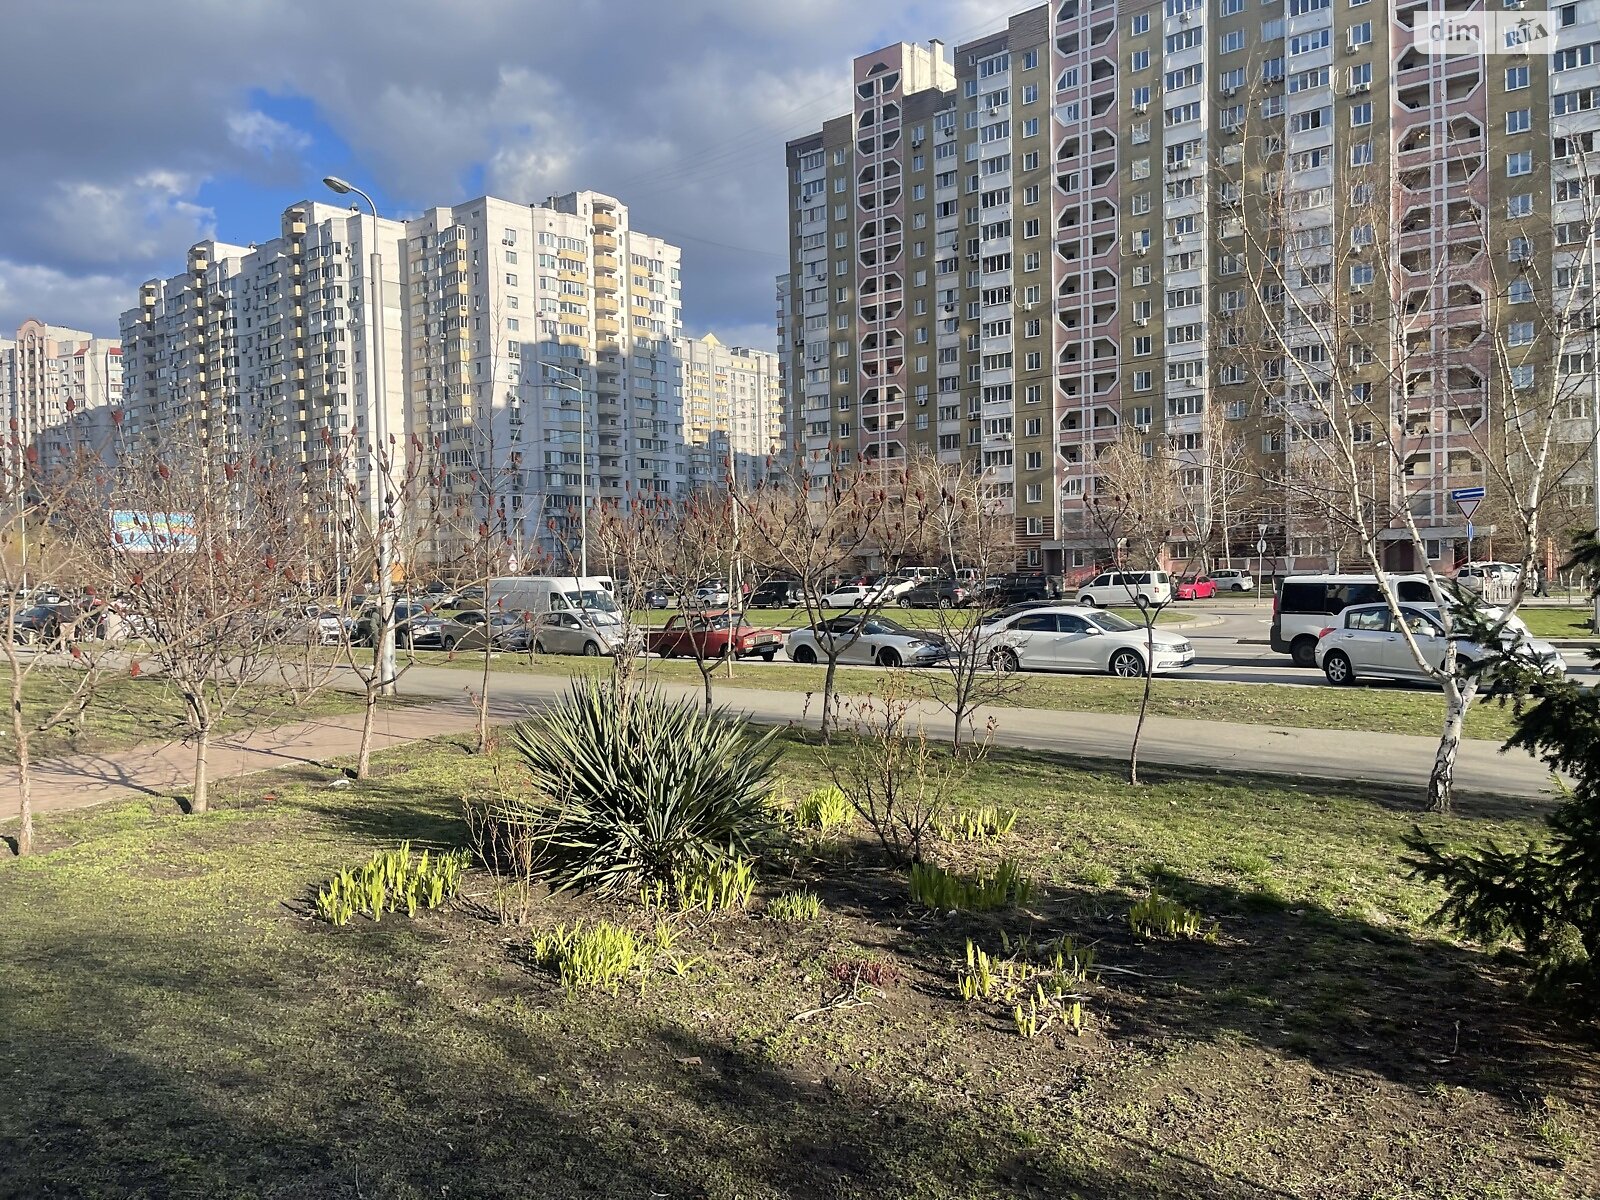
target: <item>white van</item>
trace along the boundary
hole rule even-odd
[[[601,577],[507,577],[491,579],[488,584],[487,597],[489,611],[541,615],[554,611],[583,611],[596,626],[622,624],[622,615],[606,579]]]
[[[1274,651],[1291,655],[1296,666],[1315,667],[1317,641],[1323,630],[1338,623],[1331,619],[1351,605],[1379,603],[1383,598],[1375,575],[1331,574],[1294,575],[1285,579],[1275,599],[1269,642]],[[1421,575],[1385,575],[1402,603],[1434,604],[1436,600],[1426,577]]]
[[[1102,607],[1119,606],[1130,607],[1136,605],[1141,598],[1150,606],[1162,606],[1172,601],[1172,592],[1168,573],[1163,571],[1113,571],[1102,573],[1079,587],[1077,593],[1078,604]]]

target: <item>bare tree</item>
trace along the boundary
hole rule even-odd
[[[42,466],[36,446],[21,440],[14,425],[3,447],[0,502],[6,524],[0,527],[0,587],[3,591],[3,623],[0,628],[7,677],[11,735],[17,767],[19,827],[15,852],[24,856],[33,849],[33,736],[66,725],[80,723],[110,663],[109,638],[117,636],[118,617],[109,609],[109,597],[97,573],[92,537],[104,537],[110,519],[102,499],[101,462],[92,448],[82,447],[48,467]],[[81,594],[69,604],[36,608],[25,622],[18,619],[35,604],[27,586],[48,578]],[[66,686],[43,705],[28,712],[29,679],[42,669],[66,677]]]
[[[1098,458],[1089,518],[1105,539],[1115,567],[1136,579],[1138,574],[1161,570],[1164,549],[1181,514],[1179,469],[1166,439],[1148,437],[1144,431],[1129,429],[1118,441],[1108,444]],[[1129,754],[1129,783],[1138,784],[1139,748],[1150,699],[1157,654],[1154,629],[1160,613],[1171,600],[1153,604],[1137,582],[1127,582],[1128,604],[1139,612],[1146,632],[1140,704]]]
[[[808,626],[816,628],[827,618],[822,602],[846,573],[874,559],[887,571],[894,571],[906,557],[933,505],[928,497],[907,497],[905,470],[885,465],[848,462],[836,455],[828,460],[827,474],[808,476],[806,462],[796,460],[788,477],[775,477],[751,492],[733,494],[754,555],[795,577],[801,585]],[[889,601],[887,589],[872,589],[846,614],[855,631],[817,639],[826,660],[820,726],[825,737],[833,725],[838,657],[859,638],[861,625]]]
[[[959,751],[965,738],[975,735],[973,714],[980,707],[1015,695],[1022,687],[1014,654],[994,652],[990,644],[994,624],[988,620],[1002,604],[1001,593],[983,588],[983,580],[1015,566],[1016,554],[1011,520],[989,494],[984,475],[957,463],[944,463],[929,455],[913,455],[906,466],[907,490],[914,497],[925,498],[928,515],[918,528],[914,552],[926,562],[939,564],[949,582],[950,597],[936,596],[935,629],[949,652],[931,689],[933,698],[952,714],[954,748]],[[966,593],[960,604],[954,598],[962,592]]]
[[[1555,198],[1530,194],[1488,207],[1482,129],[1470,114],[1416,125],[1401,136],[1402,165],[1392,180],[1360,162],[1331,171],[1307,169],[1313,152],[1286,154],[1280,104],[1262,103],[1282,81],[1266,79],[1211,165],[1220,254],[1241,285],[1224,291],[1213,344],[1223,384],[1247,387],[1259,397],[1263,450],[1258,476],[1281,489],[1278,510],[1262,515],[1287,552],[1354,553],[1370,568],[1416,663],[1444,691],[1445,713],[1427,793],[1430,808],[1449,808],[1456,755],[1477,682],[1450,636],[1437,663],[1406,627],[1388,571],[1403,566],[1427,577],[1449,632],[1454,591],[1440,564],[1439,531],[1449,517],[1445,492],[1453,486],[1484,486],[1495,518],[1507,526],[1495,543],[1527,570],[1544,556],[1545,520],[1561,510],[1592,429],[1594,226],[1597,206],[1591,166],[1578,142],[1558,135]],[[1252,401],[1225,399],[1244,417]],[[1530,162],[1534,178],[1549,164]]]
[[[149,657],[184,701],[186,729],[196,748],[190,811],[201,814],[209,809],[210,749],[219,724],[247,706],[278,663],[269,653],[276,636],[268,613],[288,582],[307,574],[304,506],[299,473],[280,466],[270,453],[227,451],[173,437],[159,448],[124,456],[110,488],[111,508],[125,516],[101,541],[99,572],[116,594],[129,596],[131,609],[149,642]]]

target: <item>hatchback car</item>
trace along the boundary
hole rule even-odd
[[[967,588],[953,579],[924,579],[898,596],[897,603],[903,608],[949,608],[962,606],[967,603],[969,596]]]
[[[1020,612],[1002,621],[987,640],[989,662],[997,670],[1070,670],[1104,672],[1124,678],[1141,678],[1148,670],[1157,674],[1188,667],[1195,661],[1193,646],[1187,639],[1161,630],[1148,630],[1115,614],[1081,606],[1063,605]]]
[[[1363,679],[1379,679],[1429,681],[1431,673],[1419,664],[1387,604],[1366,604],[1347,607],[1337,618],[1337,623],[1323,630],[1316,647],[1316,661],[1331,684],[1344,685]],[[1400,611],[1417,647],[1431,670],[1441,670],[1449,642],[1436,605],[1400,605]],[[1502,649],[1547,674],[1564,675],[1567,664],[1553,644],[1527,636],[1526,627],[1512,619],[1502,627]],[[1479,644],[1457,639],[1457,660],[1465,667],[1482,660],[1492,652]]]
[[[881,584],[859,584],[853,583],[840,586],[822,596],[821,603],[823,607],[849,609],[877,603],[887,598],[887,593]]]
[[[607,623],[597,623],[580,611],[552,611],[538,616],[532,634],[533,648],[536,653],[569,654],[593,657],[618,653],[624,647],[623,632],[619,626]]]
[[[844,616],[825,621],[813,627],[793,630],[786,636],[785,649],[790,660],[799,663],[814,663],[825,660],[832,648],[839,663],[873,664],[887,667],[935,665],[951,657],[949,648],[939,636],[928,632],[910,630],[887,618],[876,617]]]
[[[1211,577],[1219,591],[1236,592],[1252,592],[1256,590],[1256,580],[1251,572],[1238,569],[1221,569],[1212,572]]]
[[[1202,575],[1191,578],[1179,580],[1174,589],[1175,599],[1181,601],[1190,601],[1213,598],[1217,593],[1217,583],[1209,576]]]

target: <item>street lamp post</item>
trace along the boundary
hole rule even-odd
[[[587,539],[587,450],[585,377],[575,371],[541,360],[540,364],[545,371],[567,376],[578,382],[574,384],[562,382],[558,379],[548,379],[553,386],[566,388],[577,393],[579,408],[580,461],[580,574],[586,578],[588,574]]]
[[[382,265],[378,245],[378,211],[372,198],[360,188],[338,177],[324,177],[324,184],[340,195],[353,193],[365,200],[372,213],[374,225],[367,289],[371,309],[372,357],[369,374],[377,397],[374,425],[375,451],[373,457],[373,495],[379,506],[379,540],[377,556],[378,628],[375,643],[375,664],[379,677],[379,695],[396,695],[396,648],[393,587],[393,491],[381,465],[389,451],[382,297]]]

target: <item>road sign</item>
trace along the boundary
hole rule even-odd
[[[1267,548],[1267,542],[1263,539],[1258,541],[1257,546],[1258,553],[1264,554]]]
[[[1453,489],[1450,494],[1451,500],[1455,503],[1469,523],[1476,509],[1485,497],[1485,489],[1481,487]]]

